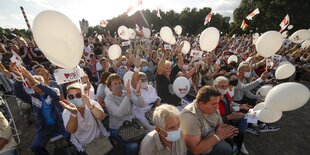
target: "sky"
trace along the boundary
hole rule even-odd
[[[31,26],[36,15],[45,10],[54,10],[62,12],[66,15],[79,27],[79,21],[83,18],[88,20],[90,26],[99,25],[100,20],[105,20],[110,19],[119,15],[127,11],[130,6],[135,4],[137,0],[0,0],[0,27],[5,28],[10,28],[27,29],[23,16],[20,9],[20,6],[23,6],[26,13]],[[219,13],[225,16],[232,16],[234,9],[238,7],[241,1],[242,0],[143,0],[143,8],[146,9],[157,10],[157,8],[163,11],[173,10],[179,12],[187,7],[194,8],[192,7],[201,8],[206,7],[210,7],[214,13]]]

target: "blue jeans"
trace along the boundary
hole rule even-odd
[[[36,155],[49,155],[48,151],[45,148],[49,140],[52,138],[65,133],[64,128],[57,129],[59,128],[55,125],[56,126],[46,126],[42,129],[36,131],[35,137],[31,147],[32,152]],[[66,137],[66,135],[62,135],[65,137]]]
[[[137,155],[138,153],[138,149],[139,147],[137,143],[127,143],[122,140],[118,133],[118,130],[116,129],[110,129],[110,137],[114,139],[119,144],[123,147],[125,148],[125,154],[128,155]]]
[[[17,155],[17,150],[15,149],[13,149],[2,153],[0,153],[0,155]]]

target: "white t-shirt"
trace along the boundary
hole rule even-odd
[[[100,128],[96,122],[94,117],[89,109],[85,105],[84,118],[83,118],[79,112],[77,113],[78,121],[78,126],[77,131],[73,134],[71,136],[71,140],[70,138],[71,143],[75,145],[78,151],[83,151],[82,145],[85,145],[89,143],[100,135]],[[65,128],[70,118],[71,112],[66,109],[64,109],[62,116],[64,124]],[[91,100],[92,105],[93,104],[98,108],[103,111],[103,110],[99,103],[93,100]],[[76,139],[77,137],[78,141]]]
[[[96,93],[97,99],[98,101],[98,96],[101,97],[105,98],[107,95],[105,92],[105,90],[106,86],[101,83],[100,83],[97,89],[97,95]]]

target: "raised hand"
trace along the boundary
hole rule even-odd
[[[128,97],[132,96],[131,95],[130,82],[130,80],[128,80],[126,87],[126,92]]]
[[[60,101],[61,106],[65,109],[66,109],[71,112],[71,113],[76,115],[77,114],[77,110],[76,106],[65,99],[61,100],[63,101]]]
[[[82,103],[89,107],[91,106],[90,98],[85,94],[83,94],[81,95]]]
[[[136,86],[136,90],[137,94],[140,94],[141,82],[141,80],[139,80]]]

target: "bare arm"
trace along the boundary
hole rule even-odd
[[[164,55],[159,62],[157,70],[158,75],[162,75],[164,73],[165,69],[165,62],[168,57],[169,54],[164,48],[162,44],[161,47],[162,51],[163,49]]]

